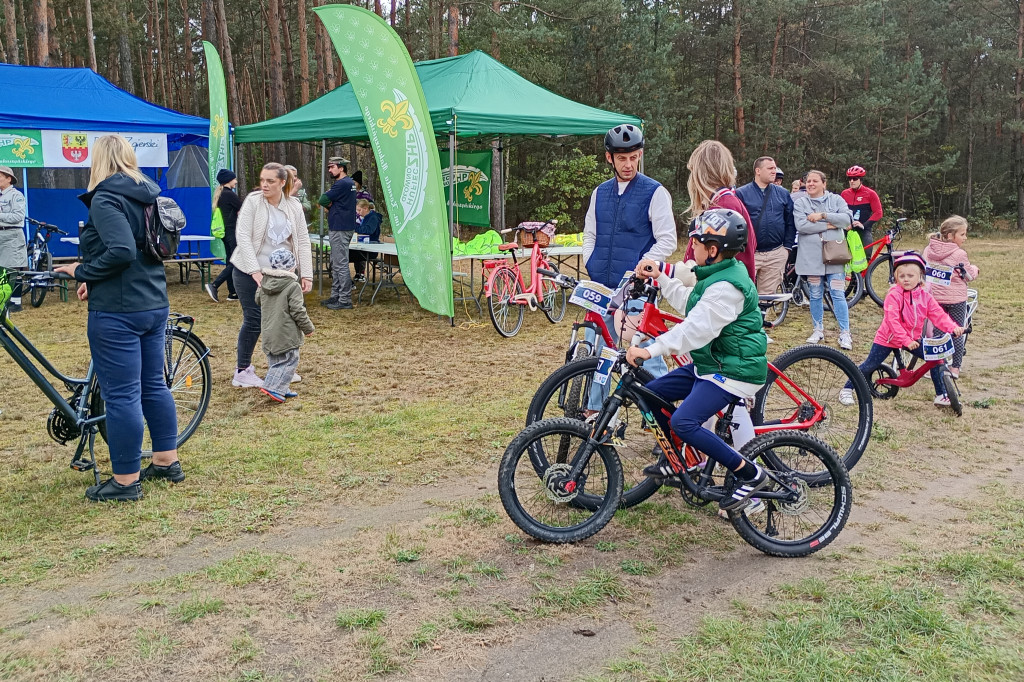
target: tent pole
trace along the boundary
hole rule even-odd
[[[499,189],[500,207],[498,219],[500,232],[506,229],[505,219],[506,185],[506,174],[504,148],[500,135],[498,139],[499,163]]]
[[[317,263],[318,283],[318,295],[323,296],[323,247],[324,225],[324,212],[321,207],[319,214],[319,245]],[[321,195],[326,193],[326,140],[323,139],[321,149]]]
[[[456,136],[453,128],[449,134],[449,225],[450,237],[455,237],[454,216],[455,192],[456,178]]]
[[[22,191],[25,198],[25,207],[26,217],[29,217],[29,203],[28,194],[27,171],[27,167],[22,167]],[[27,221],[23,221],[22,230],[26,240],[26,244],[30,244],[29,233],[27,229]],[[28,260],[28,256],[26,251],[26,266],[31,267],[31,265]]]

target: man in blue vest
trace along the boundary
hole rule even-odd
[[[583,259],[590,279],[612,288],[617,287],[624,273],[635,268],[641,259],[667,261],[677,248],[677,235],[670,194],[661,184],[639,172],[644,146],[643,133],[637,126],[626,124],[611,128],[605,135],[606,161],[611,165],[614,177],[602,183],[593,192],[584,227]],[[608,387],[595,384],[588,407],[592,411],[600,409]],[[657,357],[645,366],[656,377],[666,373],[667,369],[663,359]],[[643,301],[628,301],[626,305],[626,314],[640,313]],[[619,333],[610,314],[605,320],[614,338]]]

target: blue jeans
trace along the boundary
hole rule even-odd
[[[601,385],[593,383],[590,390],[587,409],[594,410],[600,410],[610,391],[610,387],[608,383]],[[644,368],[657,378],[668,374],[668,369],[663,357],[658,356],[644,362]],[[603,337],[598,336],[593,330],[588,327],[584,331],[584,340],[593,345],[595,355],[599,354],[603,345]],[[627,314],[638,314],[643,311],[644,300],[630,300],[625,303],[625,310]],[[615,327],[613,314],[604,315],[604,321],[613,340],[619,341],[618,332]],[[650,339],[640,344],[640,347],[646,347],[652,343],[654,339]]]
[[[670,426],[683,442],[691,445],[727,468],[734,471],[743,463],[742,457],[721,438],[702,426],[709,418],[740,398],[729,393],[714,382],[698,378],[693,364],[688,364],[650,382],[647,388],[669,401],[683,400],[670,418]]]
[[[833,311],[841,332],[850,332],[849,313],[845,293],[845,273],[836,273],[819,276],[807,276],[810,295],[809,300],[810,312],[815,329],[823,329],[823,285],[828,284],[833,306]],[[817,279],[817,284],[813,283],[813,279]]]
[[[144,423],[148,424],[154,452],[176,450],[177,429],[176,408],[164,375],[165,353],[165,332],[169,308],[130,313],[89,312],[87,332],[92,358],[106,408],[106,429],[113,474],[132,474],[140,471]]]
[[[881,345],[877,343],[873,343],[867,359],[858,367],[870,384],[870,375],[881,366],[895,349]],[[937,366],[929,370],[936,396],[945,395],[945,390],[941,378],[941,366]],[[914,356],[923,360],[923,348],[920,344],[915,350],[909,352]],[[848,381],[844,387],[852,389],[852,384]]]

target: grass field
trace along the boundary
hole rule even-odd
[[[332,313],[306,298],[317,330],[302,351],[300,397],[278,406],[257,392],[229,386],[240,314],[237,304],[213,304],[195,285],[170,284],[172,309],[197,317],[196,333],[211,347],[214,382],[211,410],[180,454],[188,479],[177,487],[151,482],[138,505],[96,505],[83,497],[92,476],[68,469],[72,449],[50,441],[44,424],[51,405],[5,355],[0,365],[0,679],[335,680],[382,676],[392,679],[785,680],[1024,680],[1024,535],[1021,451],[1024,434],[1024,312],[1017,292],[1023,241],[977,237],[966,246],[981,270],[981,301],[960,386],[966,406],[962,419],[934,407],[928,379],[889,402],[876,402],[872,444],[853,474],[856,508],[843,536],[823,552],[803,560],[768,559],[746,545],[714,513],[690,509],[668,488],[635,510],[621,511],[606,530],[578,546],[546,546],[527,539],[505,516],[495,490],[497,461],[521,425],[535,387],[562,363],[573,308],[561,325],[550,325],[541,313],[528,314],[520,336],[501,340],[486,318],[454,327],[404,300]],[[63,371],[82,375],[88,363],[85,304],[50,297],[40,309],[26,309],[13,320]],[[852,310],[856,361],[864,359],[881,314],[868,299]],[[803,341],[811,327],[806,309],[797,309],[773,335],[772,356]]]

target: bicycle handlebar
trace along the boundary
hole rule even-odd
[[[549,278],[562,288],[569,289],[574,289],[578,283],[578,281],[570,276],[559,273],[541,268],[537,268],[537,272],[538,274]]]
[[[58,280],[73,280],[76,279],[72,276],[62,272],[48,271],[33,271],[25,270],[17,272],[19,275],[25,277],[45,277]]]
[[[51,232],[67,236],[69,233],[59,229],[57,226],[50,224],[31,218],[26,218],[27,222],[40,228],[46,229]]]

